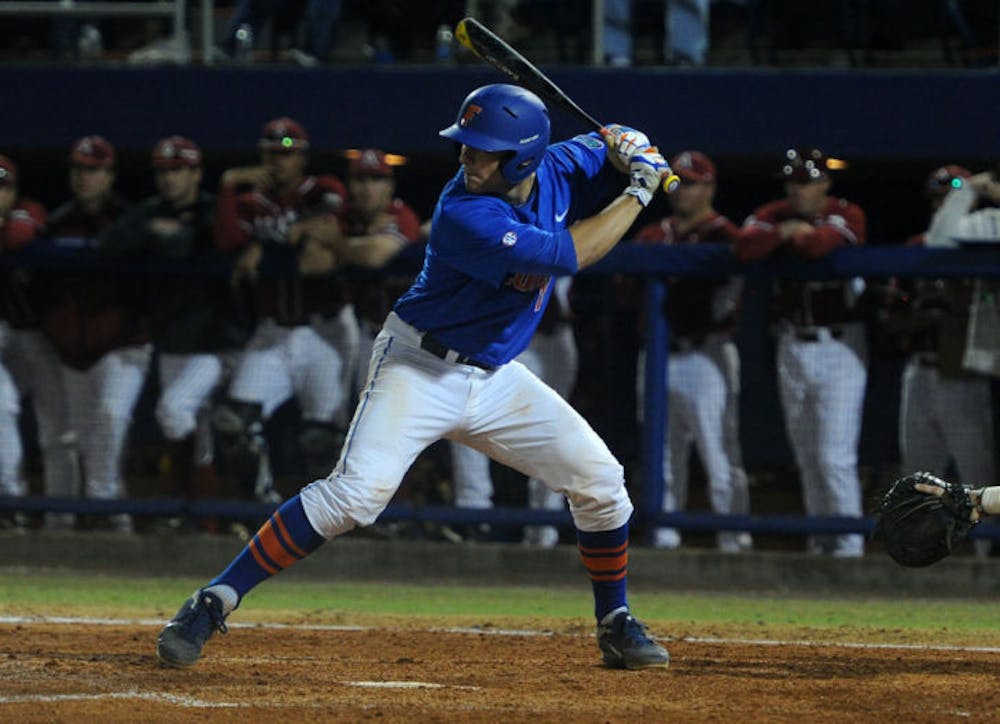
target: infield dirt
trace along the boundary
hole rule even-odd
[[[556,631],[506,632],[490,626],[481,630],[454,630],[455,621],[440,620],[440,629],[401,628],[389,619],[380,627],[348,630],[290,627],[235,627],[209,642],[201,663],[182,671],[161,666],[152,653],[157,626],[144,624],[26,623],[0,625],[0,719],[11,722],[66,721],[133,722],[137,721],[492,722],[793,722],[997,720],[1000,701],[996,686],[1000,650],[885,644],[886,636],[873,633],[873,640],[808,644],[734,640],[746,632],[716,626],[667,642],[672,658],[670,669],[639,672],[607,670],[600,665],[592,631],[587,624],[560,622]],[[760,630],[756,639],[768,639],[768,630]]]

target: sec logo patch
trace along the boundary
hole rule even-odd
[[[502,238],[501,243],[506,247],[511,247],[515,245],[517,241],[517,234],[513,231],[507,231]]]

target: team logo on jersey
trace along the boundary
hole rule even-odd
[[[501,239],[501,243],[506,247],[510,247],[514,246],[517,242],[517,234],[513,231],[507,231]]]
[[[470,103],[466,108],[458,124],[462,127],[467,127],[477,115],[481,113],[483,109],[478,105]]]
[[[547,275],[523,273],[515,273],[508,276],[506,281],[506,285],[511,287],[518,291],[527,293],[545,289],[550,281],[551,277]]]
[[[592,149],[600,149],[604,147],[604,144],[599,140],[587,135],[578,135],[573,139]]]

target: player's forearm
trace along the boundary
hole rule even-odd
[[[740,261],[753,261],[764,257],[770,254],[784,243],[774,228],[749,227],[741,230],[733,244],[734,252]]]
[[[943,202],[934,215],[931,225],[926,234],[926,247],[954,246],[952,239],[956,234],[962,218],[967,215],[977,199],[977,194],[971,186],[966,184],[959,188],[949,191]]]
[[[1000,486],[990,486],[977,491],[979,499],[979,506],[983,514],[990,515],[1000,515]]]
[[[802,255],[813,259],[823,257],[837,248],[847,245],[847,239],[835,229],[828,227],[821,227],[813,231],[795,237],[793,242],[796,250]]]
[[[576,252],[578,269],[582,269],[595,263],[605,256],[621,239],[635,221],[643,207],[635,197],[627,194],[622,194],[615,199],[599,213],[576,223],[569,228]]]
[[[371,268],[380,268],[389,262],[404,246],[403,240],[393,234],[373,234],[368,236],[347,237],[333,247],[340,258],[346,263]]]

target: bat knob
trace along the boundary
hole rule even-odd
[[[662,183],[662,187],[666,193],[672,193],[680,186],[681,180],[678,175],[671,173],[663,177]]]

